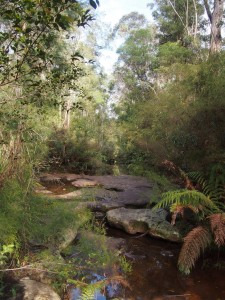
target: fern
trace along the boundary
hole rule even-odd
[[[215,164],[211,169],[209,173],[205,175],[201,172],[191,172],[187,174],[188,176],[191,180],[196,182],[201,187],[202,193],[209,197],[214,201],[220,201],[224,200],[225,196],[224,185],[225,187],[225,169],[223,165],[221,164]]]
[[[219,247],[225,245],[225,214],[219,213],[217,214],[213,214],[208,217],[210,221],[211,229],[214,236],[214,238],[215,244]]]
[[[211,212],[211,213],[220,212],[220,208],[207,196],[200,192],[196,190],[188,190],[184,189],[186,190],[180,190],[172,191],[162,194],[162,200],[155,206],[155,210],[157,208],[161,208],[170,207],[170,212],[175,212],[177,206],[187,207],[191,208],[194,212],[202,212],[203,216]]]
[[[93,287],[90,285],[89,287],[85,289],[82,293],[82,296],[78,299],[81,300],[94,300],[96,299],[95,294],[96,290],[96,286],[93,291]]]
[[[180,271],[186,274],[189,274],[192,267],[194,266],[196,261],[199,257],[201,253],[201,251],[204,251],[211,242],[212,240],[212,236],[209,230],[206,228],[202,226],[198,226],[188,233],[186,237],[184,239],[184,243],[181,250],[178,261],[178,266]]]
[[[199,226],[188,233],[188,234],[184,239],[184,243],[181,250],[178,262],[179,269],[186,274],[189,274],[191,269],[202,252],[213,240],[218,247],[225,245],[225,205],[224,201],[225,197],[225,169],[223,165],[218,164],[213,166],[210,172],[206,175],[200,172],[191,172],[187,174],[188,178],[194,183],[189,185],[190,189],[172,191],[162,194],[162,200],[154,208],[162,208],[169,207],[172,214],[172,219],[171,223],[174,225],[178,214],[183,216],[185,208],[188,208],[198,215],[199,219],[207,226]],[[193,189],[194,186],[199,188],[200,190]]]

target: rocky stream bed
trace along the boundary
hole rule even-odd
[[[169,223],[168,211],[162,209],[154,211],[149,207],[154,183],[149,182],[146,178],[126,175],[116,176],[92,176],[72,174],[43,174],[40,179],[41,184],[35,191],[53,199],[57,198],[63,201],[78,201],[78,206],[89,208],[95,215],[97,219],[104,220],[107,224],[107,235],[120,251],[132,264],[132,272],[127,279],[130,288],[126,288],[119,284],[109,285],[105,287],[104,291],[96,291],[95,300],[111,299],[130,300],[165,300],[169,299],[202,300],[221,300],[225,299],[224,271],[220,271],[210,268],[202,269],[202,259],[190,276],[183,276],[177,269],[177,260],[182,239],[179,229]],[[63,243],[64,248],[75,239],[77,232],[69,232]],[[79,290],[71,289],[70,300],[78,300],[80,296]],[[104,279],[108,275],[92,273],[92,282]],[[59,299],[57,295],[48,297],[42,298],[23,298],[28,300],[37,299]]]

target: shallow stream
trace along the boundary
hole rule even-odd
[[[187,276],[181,274],[177,269],[177,258],[181,247],[177,244],[155,239],[148,237],[135,237],[127,234],[117,229],[108,228],[108,236],[125,240],[125,248],[126,246],[125,257],[132,263],[132,273],[126,278],[129,284],[131,289],[122,287],[120,284],[109,285],[102,291],[96,291],[94,300],[106,300],[110,299],[127,300],[225,300],[225,271],[219,271],[218,269],[203,267],[203,258],[198,264],[191,274]],[[80,293],[74,288],[71,300],[76,300],[80,299]],[[93,282],[104,279],[104,277],[98,274],[92,274]]]
[[[177,269],[177,261],[180,249],[180,245],[175,243],[165,241],[152,238],[148,236],[139,237],[130,235],[120,230],[112,228],[108,228],[107,235],[111,237],[124,239],[125,243],[125,256],[132,265],[132,272],[127,278],[130,288],[124,288],[118,284],[107,286],[104,292],[96,291],[95,300],[121,299],[119,300],[225,300],[225,270],[220,270],[211,267],[212,263],[211,258],[201,258],[197,265],[190,275],[186,276],[181,274]],[[56,185],[55,188],[46,185],[50,190],[56,194],[69,192],[71,188],[70,184],[64,185]],[[99,274],[90,274],[95,282],[105,278]],[[74,288],[73,293],[72,300],[80,299],[79,291]],[[210,267],[206,266],[207,262]]]
[[[119,230],[114,229],[110,229],[107,234],[114,237],[123,238],[126,240],[127,248],[125,255],[132,263],[132,274],[127,278],[132,290],[126,289],[123,290],[123,294],[121,298],[128,300],[176,300],[180,299],[184,300],[225,300],[225,271],[220,271],[216,269],[208,268],[203,268],[203,260],[201,260],[191,275],[186,276],[181,274],[177,269],[177,258],[181,247],[177,244],[155,239],[148,237],[135,238]]]

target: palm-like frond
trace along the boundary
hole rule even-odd
[[[210,221],[211,229],[214,236],[214,240],[217,246],[219,247],[225,245],[225,214],[223,213],[219,213],[217,214],[213,214],[208,217]]]
[[[188,233],[188,234],[184,239],[184,243],[181,250],[178,261],[178,266],[180,271],[186,274],[189,274],[191,269],[194,265],[196,261],[199,257],[201,253],[201,251],[204,251],[211,242],[212,240],[212,236],[208,228],[202,226],[198,226]]]
[[[188,178],[195,184],[190,185],[190,189],[172,191],[162,194],[162,200],[154,207],[156,208],[169,207],[172,213],[172,224],[175,224],[176,218],[178,214],[183,215],[185,209],[188,208],[198,215],[199,219],[203,220],[206,226],[198,226],[188,233],[184,240],[184,243],[181,250],[178,262],[179,269],[184,273],[188,274],[202,252],[210,243],[214,238],[215,244],[219,247],[225,245],[225,167],[220,164],[216,164],[211,170],[209,174],[204,174],[200,172],[191,172],[187,174]],[[193,189],[194,186],[200,190]],[[210,228],[208,225],[208,220],[210,223]]]
[[[183,190],[170,191],[166,193],[162,194],[162,200],[154,207],[157,208],[161,208],[170,207],[171,212],[175,211],[177,206],[189,207],[190,208],[194,211],[199,211],[203,213],[203,215],[204,215],[210,212],[213,213],[220,212],[220,210],[218,206],[207,196],[203,194],[203,193],[196,190],[185,190],[187,189]]]
[[[224,166],[220,164],[217,164],[212,167],[210,172],[208,176],[203,174],[202,172],[190,172],[186,175],[193,181],[194,181],[200,185],[202,191],[205,195],[210,197],[213,201],[219,201],[223,200],[225,196],[225,192],[224,188],[225,184],[225,170]]]

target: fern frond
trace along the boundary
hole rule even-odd
[[[192,172],[188,173],[188,177],[200,185],[202,190],[202,193],[210,197],[213,201],[216,200],[220,200],[224,198],[225,194],[224,185],[225,187],[225,167],[220,164],[218,164],[213,166],[211,170],[209,175],[206,177],[203,173],[199,172]]]
[[[210,221],[211,229],[213,233],[215,242],[218,247],[225,245],[225,214],[223,213],[219,213],[217,214],[213,214],[208,217]]]
[[[174,191],[170,191],[166,193],[162,194],[162,199],[159,203],[158,202],[154,208],[161,208],[170,207],[172,212],[176,206],[189,206],[193,208],[192,210],[195,209],[204,213],[208,213],[209,211],[214,212],[220,212],[220,211],[216,204],[208,197],[202,193],[196,190],[178,190]]]
[[[180,271],[186,274],[189,274],[191,269],[194,265],[196,261],[199,257],[201,253],[201,251],[204,251],[209,244],[210,244],[212,240],[212,236],[209,230],[206,228],[202,226],[198,226],[188,233],[188,234],[184,239],[184,243],[181,250],[178,261],[178,266]]]
[[[205,178],[203,173],[202,172],[195,171],[187,173],[187,175],[189,178],[191,180],[197,183],[202,184],[204,183],[206,179]]]
[[[224,186],[225,184],[225,168],[223,164],[219,163],[217,164],[215,164],[211,169],[209,177],[209,183],[210,183],[215,186],[222,185],[220,186]]]

